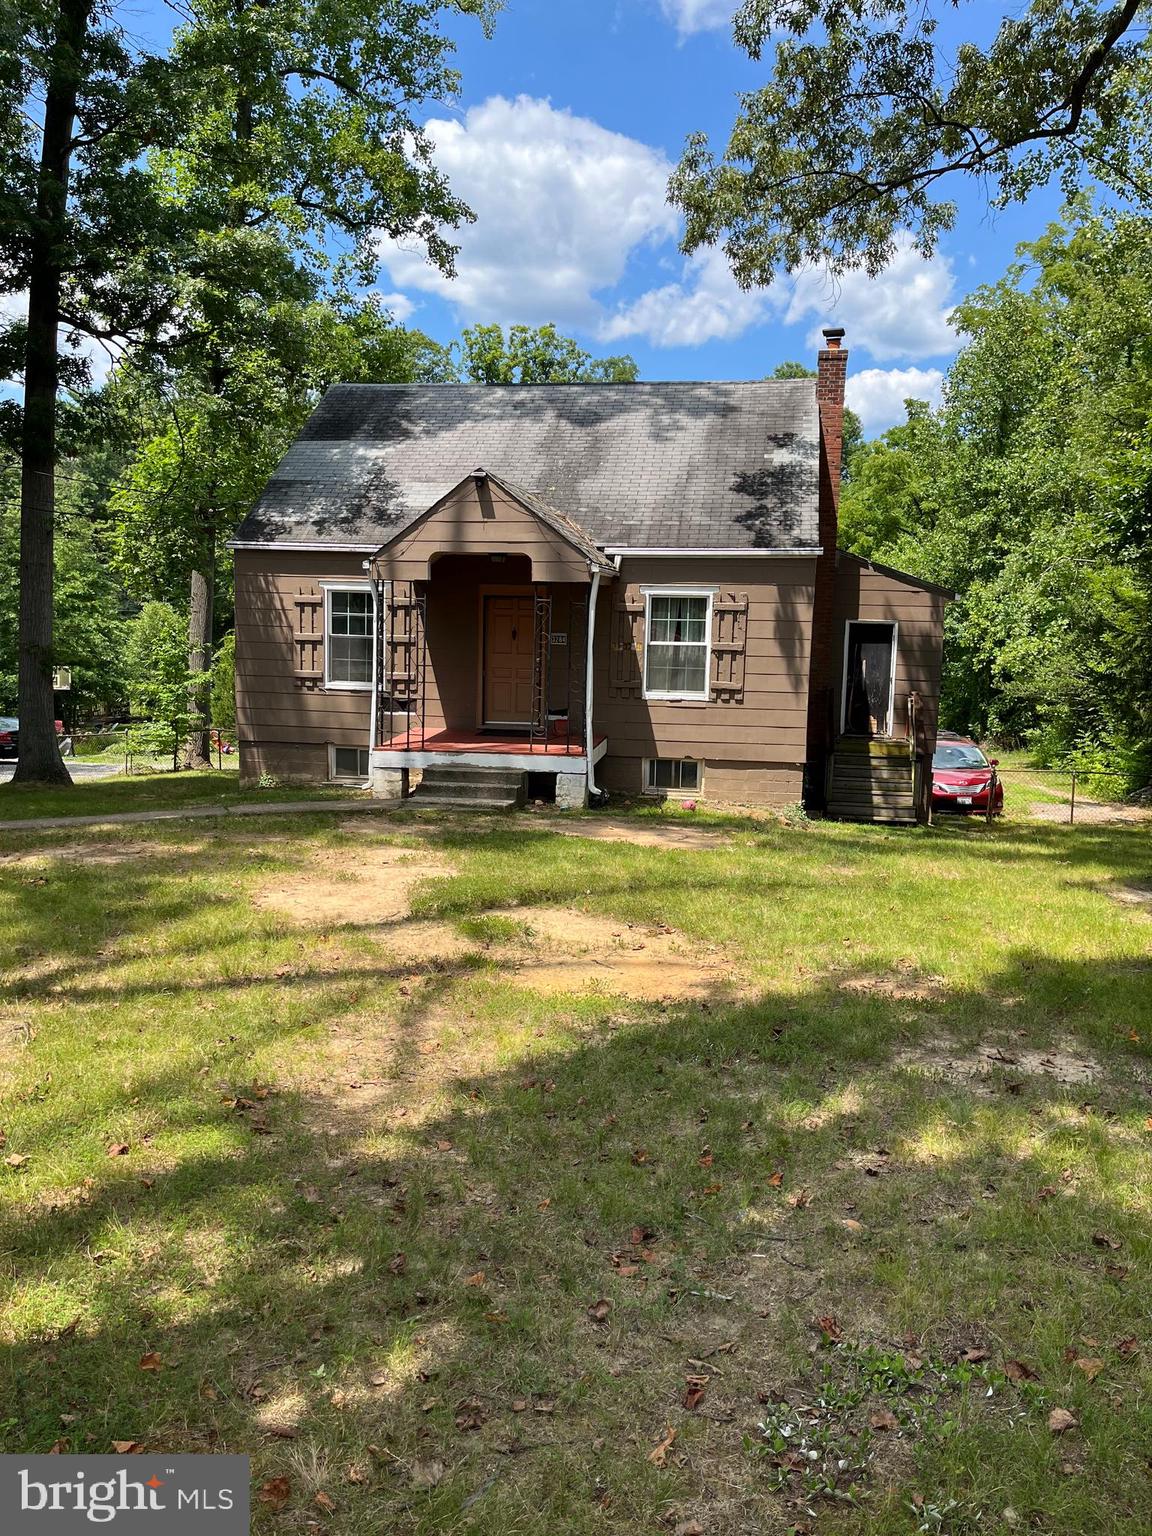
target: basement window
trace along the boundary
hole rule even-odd
[[[364,748],[331,747],[330,777],[334,780],[363,782],[369,778],[369,750]]]
[[[651,759],[645,761],[645,793],[652,794],[698,790],[700,786],[700,762],[688,759]]]

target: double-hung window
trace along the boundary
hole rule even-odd
[[[371,589],[366,586],[332,587],[326,587],[325,668],[325,686],[354,689],[369,689],[372,683],[374,613]]]
[[[644,679],[644,693],[647,698],[707,700],[710,692],[710,648],[712,593],[703,591],[654,589],[646,592]]]

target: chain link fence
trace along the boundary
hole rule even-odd
[[[987,817],[1037,821],[1068,825],[1102,824],[1142,820],[1152,812],[1152,805],[1142,804],[1139,799],[1125,799],[1107,775],[1089,774],[1062,768],[1045,768],[1010,762],[1000,762],[993,770],[993,781],[989,794],[974,797],[977,802],[970,806],[956,805],[956,811]],[[937,801],[934,806],[934,815],[946,814],[951,807],[944,807]]]

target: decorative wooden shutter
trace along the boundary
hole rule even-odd
[[[610,692],[614,697],[641,698],[643,690],[643,672],[645,601],[639,592],[633,589],[627,591],[614,607],[611,649]]]
[[[297,688],[314,690],[322,686],[324,675],[324,592],[301,588],[294,601],[294,628],[293,639],[295,680]]]
[[[711,642],[711,672],[710,695],[714,702],[743,703],[747,638],[748,593],[722,592],[713,601],[713,630]]]

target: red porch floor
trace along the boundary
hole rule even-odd
[[[525,736],[507,737],[481,733],[444,730],[426,735],[422,742],[418,728],[408,733],[401,733],[381,745],[380,750],[410,750],[451,753],[456,752],[478,752],[494,754],[556,756],[584,756],[583,744],[574,740],[570,745],[562,739],[556,740],[532,742]],[[593,744],[598,747],[606,738],[602,735],[595,735]]]

